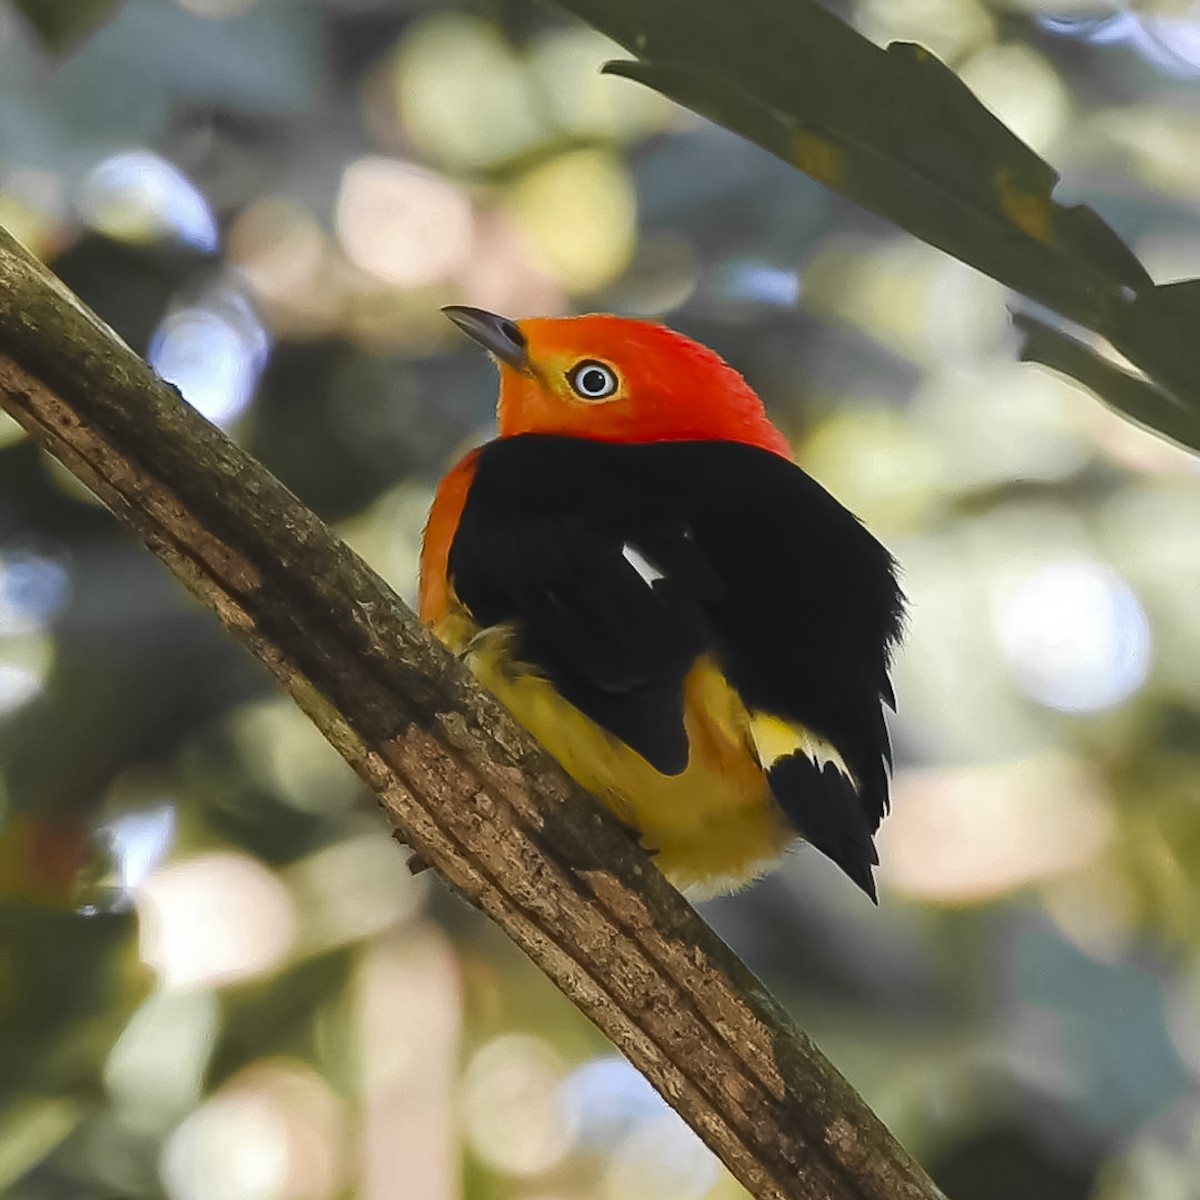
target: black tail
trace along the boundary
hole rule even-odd
[[[879,861],[863,804],[852,782],[831,763],[820,766],[805,753],[798,751],[776,761],[767,774],[774,796],[787,817],[803,838],[836,863],[874,902],[878,903],[872,869]]]

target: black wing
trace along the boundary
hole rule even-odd
[[[626,540],[611,527],[590,520],[578,506],[529,503],[532,478],[514,479],[484,452],[450,552],[449,571],[457,595],[482,627],[511,622],[516,632],[518,661],[544,672],[566,698],[665,774],[679,774],[687,766],[688,746],[683,723],[683,680],[707,642],[698,596],[703,589],[701,574],[681,560],[670,575],[649,583],[626,551]]]
[[[483,448],[449,557],[449,573],[458,596],[480,625],[513,624],[522,660],[544,672],[570,701],[666,774],[686,767],[687,747],[682,715],[682,682],[699,653],[712,653],[749,708],[801,723],[835,746],[855,776],[867,842],[886,809],[889,748],[880,700],[892,702],[887,670],[900,627],[902,602],[890,556],[847,510],[797,467],[776,455],[737,443],[705,441],[620,445],[529,434],[496,441]],[[803,834],[838,859],[812,835],[813,815],[793,811],[784,795],[779,800]]]

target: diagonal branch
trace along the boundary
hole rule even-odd
[[[485,911],[645,1075],[760,1200],[935,1200],[938,1190],[844,1080],[610,818],[594,804],[426,632],[388,587],[319,520],[261,466],[203,419],[18,244],[0,229],[0,404],[109,506],[271,671],[377,796],[386,818],[408,844],[472,903]]]

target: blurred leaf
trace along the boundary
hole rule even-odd
[[[15,0],[15,6],[33,26],[46,46],[53,51],[62,53],[72,47],[117,13],[123,0]]]
[[[1104,358],[1086,344],[1026,314],[1016,314],[1014,324],[1025,334],[1020,356],[1023,361],[1037,362],[1069,376],[1091,390],[1110,407],[1138,425],[1152,429],[1186,447],[1200,452],[1200,412],[1183,405],[1165,390]]]
[[[0,897],[18,897],[50,907],[68,910],[73,907],[79,877],[92,856],[93,842],[91,831],[87,824],[78,820],[46,821],[28,814],[14,813],[0,829]]]
[[[212,1056],[207,1076],[207,1089],[214,1090],[249,1062],[263,1056],[286,1054],[314,1061],[320,1059],[315,1022],[319,1012],[345,995],[355,960],[353,948],[341,947],[335,950],[298,963],[261,982],[226,991],[223,995],[224,1016],[222,1034]]]
[[[1054,203],[1058,174],[981,104],[957,76],[923,47],[902,42],[880,49],[810,0],[745,0],[734,6],[719,0],[558,0],[561,4],[622,44],[637,60],[608,64],[608,71],[643,82],[747,138],[928,242],[1106,337],[1191,412],[1200,413],[1200,362],[1192,336],[1200,306],[1200,281],[1157,287],[1131,250],[1091,208]],[[1142,416],[1154,428],[1176,438],[1175,433]]]
[[[101,913],[87,916],[0,897],[0,1111],[12,1094],[33,1083],[38,1090],[86,1093],[99,1086],[99,1073],[112,1043],[150,983],[149,973],[136,967],[136,923],[132,912]]]
[[[76,1129],[81,1118],[82,1106],[73,1100],[61,1097],[39,1097],[26,1101],[6,1112],[0,1112],[0,1194],[9,1195],[10,1186],[48,1155]]]

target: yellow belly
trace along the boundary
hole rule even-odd
[[[547,680],[512,661],[510,632],[502,628],[480,631],[461,615],[444,621],[434,632],[454,651],[461,654],[481,683],[495,694],[579,784],[600,798],[621,821],[637,830],[644,846],[655,854],[656,864],[678,888],[694,900],[736,890],[770,870],[797,836],[772,798],[756,746],[753,723],[737,695],[709,658],[698,659],[685,683],[685,724],[690,746],[689,766],[678,776],[666,776],[559,696]]]

